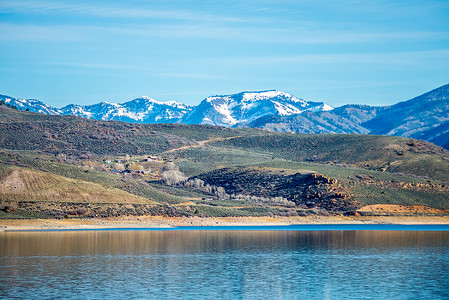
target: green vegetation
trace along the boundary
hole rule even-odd
[[[179,165],[181,171],[189,176],[193,176],[212,171],[216,169],[233,166],[247,166],[264,162],[271,161],[273,157],[272,154],[252,152],[248,150],[244,150],[228,148],[221,148],[212,146],[201,148],[189,148],[165,154],[164,156],[174,158],[177,165]]]
[[[262,138],[249,136],[220,141],[214,144],[215,146],[230,147],[244,150],[248,149],[260,153],[271,154],[279,158],[294,161],[310,162],[357,167],[371,170],[418,175],[449,182],[449,153],[442,148],[427,142],[398,137],[348,134],[297,135],[289,134],[273,134]]]

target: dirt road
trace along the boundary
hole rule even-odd
[[[177,148],[172,149],[162,152],[164,153],[168,153],[173,152],[190,148],[199,148],[205,146],[206,144],[213,143],[219,141],[228,140],[240,137],[243,137],[241,136],[231,136],[233,137],[217,138],[212,138],[207,140],[199,141],[194,145],[190,145],[184,146]]]

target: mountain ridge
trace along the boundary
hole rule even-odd
[[[369,129],[374,134],[379,134],[396,135],[408,137],[412,137],[418,132],[423,131],[423,124],[425,130],[431,129],[444,122],[449,121],[449,84],[447,84],[406,101],[403,101],[391,106],[371,120],[364,122],[363,126]],[[426,122],[421,124],[427,119],[435,120],[437,122]]]
[[[309,101],[297,98],[285,92],[274,90],[266,90],[264,91],[247,91],[229,95],[221,95],[209,96],[196,106],[191,106],[175,101],[161,101],[145,96],[121,103],[113,103],[105,101],[90,105],[69,104],[61,108],[54,108],[38,100],[14,98],[10,96],[0,95],[0,99],[6,103],[16,106],[21,109],[28,109],[34,112],[56,115],[75,115],[100,120],[109,120],[124,121],[134,123],[170,123],[203,124],[229,127],[236,126],[243,126],[259,117],[273,114],[286,115],[299,114],[306,110],[323,111],[334,109],[326,103]]]
[[[426,140],[449,149],[449,113],[449,83],[411,99],[388,106],[375,106],[355,104],[349,104],[334,108],[323,102],[307,101],[278,90],[246,91],[234,94],[209,96],[195,106],[190,106],[174,101],[159,101],[145,96],[121,103],[102,102],[84,106],[73,104],[60,108],[54,108],[38,100],[32,99],[18,99],[0,94],[0,100],[23,109],[53,115],[75,115],[98,120],[113,120],[134,123],[166,123],[201,124],[228,127],[248,127],[280,132],[305,133],[346,133],[391,135],[416,138]]]

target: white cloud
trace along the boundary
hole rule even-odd
[[[123,38],[131,37],[169,39],[177,38],[204,39],[227,41],[238,41],[243,43],[297,44],[349,44],[397,41],[417,41],[448,40],[449,32],[428,32],[424,31],[396,32],[361,32],[345,30],[326,30],[303,28],[259,28],[228,26],[174,25],[132,25],[116,27],[81,25],[37,25],[6,23],[0,23],[0,39],[4,41],[18,41],[22,40],[31,41],[48,41],[59,42],[88,40],[99,41],[118,37]]]
[[[58,62],[53,61],[49,62],[39,62],[38,65],[55,66],[59,66],[71,68],[87,69],[110,70],[122,70],[141,71],[145,71],[148,69],[145,67],[140,65],[118,64],[93,63],[85,62]]]
[[[370,65],[374,64],[379,65],[415,65],[424,64],[431,60],[437,61],[442,59],[449,60],[449,50],[433,50],[431,51],[409,51],[397,52],[375,53],[363,53],[325,54],[308,54],[296,55],[274,56],[262,56],[240,57],[229,58],[211,59],[203,60],[207,64],[234,65],[242,67],[275,64],[312,64],[316,65],[323,64],[327,65],[332,64],[353,64]]]
[[[71,26],[52,26],[32,25],[28,25],[9,23],[0,23],[0,40],[8,42],[13,41],[48,41],[57,42],[80,41],[85,39],[86,35],[83,28]]]
[[[159,76],[164,77],[181,78],[198,79],[223,79],[223,77],[215,75],[206,74],[190,73],[160,73],[155,75]]]
[[[0,10],[7,12],[12,12],[20,14],[59,14],[80,15],[100,17],[109,17],[125,19],[139,18],[149,18],[179,20],[200,21],[214,21],[237,22],[243,22],[244,20],[239,18],[226,16],[214,15],[201,12],[176,9],[171,10],[163,9],[151,9],[139,7],[132,7],[129,5],[125,7],[121,6],[114,6],[110,3],[106,6],[102,6],[82,3],[78,2],[76,4],[44,1],[0,1]]]

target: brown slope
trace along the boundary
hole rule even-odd
[[[124,191],[113,188],[106,188],[98,184],[72,179],[49,173],[25,168],[19,168],[15,167],[7,170],[0,180],[0,200],[4,202],[7,201],[26,201],[30,202],[35,201],[62,202],[85,203],[131,203],[148,204],[155,203],[147,199],[131,194]]]

